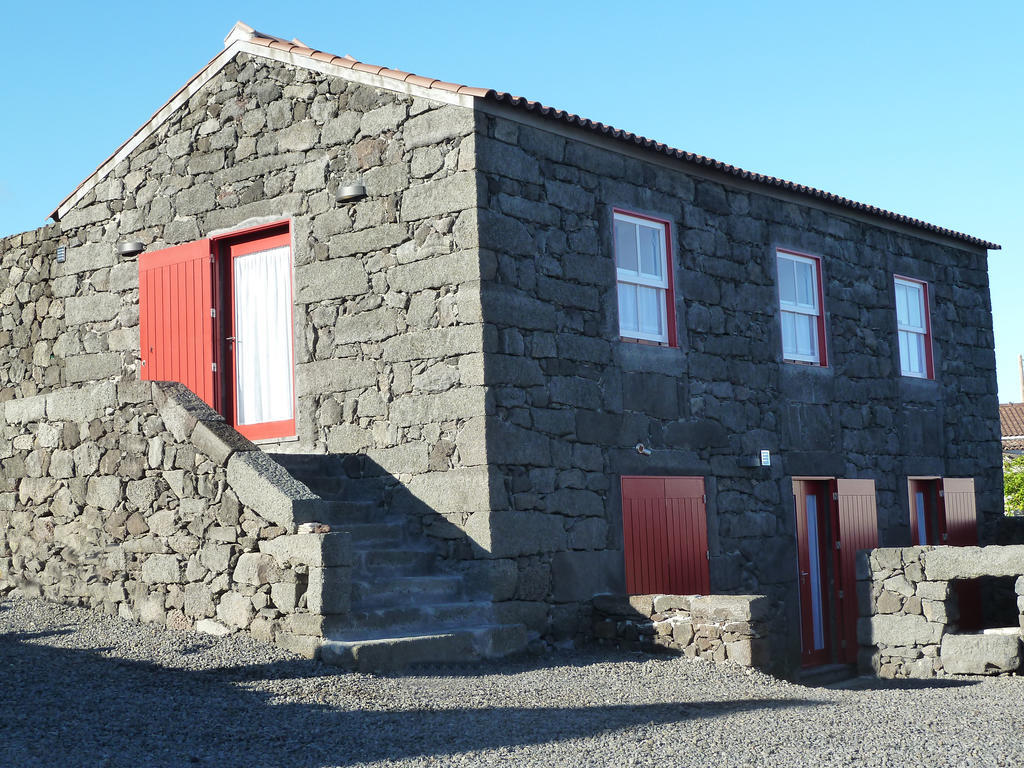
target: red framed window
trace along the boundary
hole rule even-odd
[[[777,248],[777,262],[779,293],[779,301],[782,335],[783,356],[786,361],[825,366],[827,362],[824,321],[821,261],[818,257]]]
[[[620,338],[671,346],[676,346],[676,337],[673,283],[671,269],[670,222],[615,208],[613,212],[615,258],[617,273],[617,288]]]
[[[146,253],[139,257],[141,380],[179,380],[219,412],[242,434],[254,440],[273,440],[296,435],[295,410],[291,236],[288,223],[280,223]]]
[[[930,379],[934,377],[932,354],[932,343],[928,302],[928,288],[925,282],[895,275],[894,282],[901,374],[905,376]]]

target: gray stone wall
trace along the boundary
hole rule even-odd
[[[600,643],[631,650],[676,652],[689,659],[700,659],[717,662],[729,662],[744,666],[767,667],[774,661],[769,648],[770,632],[768,621],[771,609],[764,596],[635,595],[627,598],[613,595],[600,595],[593,600],[593,637]]]
[[[997,408],[986,258],[979,250],[941,244],[740,185],[690,174],[680,165],[626,154],[515,121],[511,115],[482,118],[477,141],[478,164],[486,182],[486,204],[480,215],[480,247],[495,254],[496,272],[482,287],[485,323],[495,331],[486,338],[485,379],[495,407],[487,423],[488,457],[501,471],[501,483],[492,488],[492,548],[515,557],[533,596],[552,603],[553,625],[584,619],[585,603],[596,592],[620,589],[623,566],[619,477],[632,474],[706,477],[712,593],[765,593],[791,628],[798,625],[791,477],[803,475],[875,479],[882,544],[910,544],[906,475],[974,476],[984,537],[1001,510]],[[670,221],[678,349],[619,341],[612,234],[613,206]],[[829,362],[827,368],[782,363],[776,275],[776,246],[821,255]],[[932,382],[900,377],[892,280],[895,273],[930,282],[936,377]],[[772,450],[771,469],[748,466],[761,448]],[[649,457],[633,450],[638,441],[653,449]],[[571,590],[555,586],[572,574]]]
[[[884,548],[858,554],[858,598],[861,616],[858,623],[859,663],[862,670],[886,678],[908,677],[924,678],[954,674],[999,674],[1019,671],[1022,659],[1021,639],[1024,634],[1024,545],[1009,546]],[[972,632],[958,632],[959,609],[956,584],[985,576],[1014,577],[1019,626]]]
[[[150,251],[257,223],[287,219],[293,235],[298,440],[274,449],[365,455],[362,470],[375,490],[386,496],[401,488],[400,501],[445,555],[466,556],[470,549],[457,531],[476,513],[478,529],[487,530],[487,481],[483,445],[482,326],[478,284],[493,260],[482,260],[476,243],[477,178],[475,172],[473,111],[388,91],[240,54],[78,203],[57,225],[5,239],[0,246],[0,321],[2,398],[29,396],[71,384],[138,375],[138,281],[136,260],[115,255],[116,242],[140,239]],[[335,202],[336,187],[357,178],[367,185],[368,197],[350,205]],[[67,247],[67,262],[54,261],[58,244]]]
[[[299,533],[301,519],[313,517],[320,500],[286,474],[181,385],[120,380],[64,389],[4,403],[2,449],[4,473],[0,495],[0,594],[11,592],[90,607],[128,619],[219,634],[242,631],[311,656],[319,647],[325,616],[346,612],[350,586],[351,552],[347,533]]]

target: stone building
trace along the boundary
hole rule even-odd
[[[994,355],[986,258],[992,243],[799,185],[750,172],[509,95],[377,67],[257,33],[240,22],[219,54],[56,208],[51,226],[2,239],[0,379],[5,400],[0,514],[0,575],[6,588],[89,604],[130,617],[219,631],[239,629],[350,663],[405,647],[412,659],[506,653],[537,637],[560,642],[587,632],[595,593],[764,594],[786,664],[850,660],[854,549],[920,543],[945,533],[947,514],[984,538],[1002,506]]]

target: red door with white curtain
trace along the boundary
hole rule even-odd
[[[225,358],[231,369],[225,379],[229,403],[227,416],[239,432],[253,440],[282,438],[295,435],[295,411],[292,300],[292,266],[290,233],[286,230],[270,234],[257,232],[250,236],[229,241],[223,246],[226,311],[225,316]]]

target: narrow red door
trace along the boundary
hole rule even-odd
[[[628,594],[709,594],[707,528],[703,478],[683,477],[627,477],[621,477],[625,568]]]
[[[828,575],[830,496],[829,482],[821,480],[793,480],[793,487],[796,515],[797,546],[800,599],[802,666],[814,666],[827,663],[831,660],[831,642],[830,619],[832,604]]]
[[[841,662],[856,663],[858,647],[856,627],[859,615],[856,588],[856,555],[859,550],[872,549],[878,547],[878,531],[875,488],[874,481],[869,479],[853,480],[839,478],[836,482],[836,504],[838,528],[836,532],[839,576],[837,585],[839,604],[838,618],[841,638],[838,656]]]
[[[977,546],[978,540],[974,482],[973,478],[942,478],[939,502],[939,522],[945,544],[952,546]],[[959,624],[961,630],[977,630],[982,628],[983,623],[980,588],[977,581],[965,581],[955,585],[957,592],[960,613]]]
[[[237,430],[251,439],[272,439],[293,436],[295,432],[294,362],[293,347],[291,240],[289,230],[270,232],[259,232],[226,242],[225,295],[228,302],[226,341],[228,345],[227,358],[231,365],[228,417]]]
[[[142,254],[139,259],[139,274],[140,380],[181,382],[212,407],[217,407],[214,365],[214,282],[210,240],[203,240]]]

